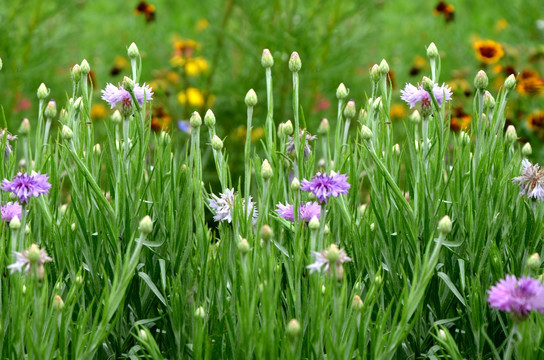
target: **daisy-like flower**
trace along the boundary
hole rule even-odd
[[[321,206],[316,202],[308,202],[305,204],[299,206],[299,218],[307,222],[309,222],[314,216],[320,219],[321,211]],[[294,209],[293,205],[287,203],[284,205],[278,202],[276,211],[279,216],[287,220],[294,221]]]
[[[493,64],[499,61],[504,55],[504,51],[501,44],[492,40],[482,40],[473,42],[473,47],[475,51],[477,59],[482,62],[488,64]]]
[[[410,105],[410,109],[414,108],[418,102],[422,102],[422,106],[431,106],[431,98],[429,94],[419,83],[417,87],[411,84],[407,83],[405,87],[401,92],[401,99]],[[444,101],[450,101],[452,98],[452,90],[448,85],[444,84],[441,87],[437,84],[433,84],[433,93],[436,99],[439,106],[441,106]]]
[[[300,135],[299,137],[301,142],[305,140],[304,145],[303,155],[304,157],[308,157],[311,152],[311,148],[309,144],[309,141],[313,141],[318,137],[314,135],[312,135],[307,131],[304,129],[300,129]],[[294,138],[293,136],[289,136],[286,145],[286,150],[287,154],[291,154],[294,153],[295,149],[295,145]]]
[[[107,83],[106,88],[102,92],[102,99],[109,103],[112,109],[120,102],[125,106],[132,106],[132,98],[129,91],[125,90],[122,85],[116,86],[110,83]],[[143,86],[137,85],[139,84],[134,84],[134,88],[133,91],[136,99],[141,106],[144,101],[152,101],[153,91],[149,86],[144,83]]]
[[[532,165],[526,158],[522,162],[523,169],[522,170],[521,176],[515,177],[513,180],[514,183],[519,183],[520,189],[520,196],[526,195],[529,198],[534,198],[540,200],[544,200],[544,169],[539,169],[539,165],[537,164]]]
[[[7,191],[14,193],[18,198],[20,203],[28,203],[31,196],[38,197],[42,194],[48,194],[51,187],[51,185],[48,181],[48,175],[33,172],[30,176],[19,172],[15,178],[11,181],[4,179],[2,183],[1,189]]]
[[[332,272],[332,264],[336,266],[337,273],[341,272],[342,266],[343,263],[351,261],[351,257],[348,257],[344,249],[339,249],[335,244],[331,244],[329,248],[320,252],[311,251],[315,259],[314,263],[307,266],[311,273],[316,272]]]
[[[21,216],[22,208],[20,204],[16,202],[9,202],[6,204],[1,206],[1,217],[3,221],[9,222],[15,217],[21,218]]]
[[[501,280],[488,291],[488,301],[491,307],[502,311],[506,311],[510,313],[516,318],[522,320],[526,318],[531,311],[544,312],[544,284],[539,280],[524,276],[519,279],[512,275],[506,275],[506,278]]]
[[[224,193],[221,193],[219,197],[212,193],[212,197],[208,199],[210,208],[215,212],[214,221],[226,221],[231,224],[232,220],[232,211],[234,206],[235,200],[235,196],[234,189],[226,189]],[[244,198],[242,201],[242,207],[246,209],[248,217],[251,212],[252,216],[253,223],[257,223],[256,222],[258,215],[257,209],[252,201],[252,197],[250,196],[246,206],[246,202]]]
[[[330,196],[338,197],[341,194],[346,194],[350,188],[350,185],[347,181],[347,176],[344,174],[338,174],[331,171],[331,175],[323,174],[318,172],[311,181],[303,179],[300,189],[306,191],[311,192],[315,195],[319,202],[327,202]]]
[[[28,249],[21,252],[14,252],[16,259],[15,263],[11,264],[7,268],[11,270],[12,273],[16,271],[30,273],[32,268],[33,263],[35,266],[36,264],[37,274],[40,279],[43,278],[44,273],[44,269],[43,264],[54,260],[50,257],[49,257],[45,249],[40,249],[36,244],[32,244]]]
[[[4,140],[4,136],[6,137],[5,146],[5,151],[4,153],[6,158],[8,158],[12,150],[9,142],[17,139],[17,136],[15,136],[10,133],[6,130],[4,129],[0,129],[0,145]]]

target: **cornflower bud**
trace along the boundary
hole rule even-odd
[[[451,232],[452,228],[452,223],[450,218],[446,215],[440,220],[438,225],[438,229],[441,234],[445,235]]]
[[[474,87],[475,85],[476,89],[481,90],[485,89],[488,85],[488,78],[486,74],[483,70],[480,70],[476,75],[474,81]]]
[[[328,120],[325,118],[323,118],[318,128],[318,134],[325,135],[329,132],[330,128],[330,126]]]
[[[245,256],[250,250],[250,246],[247,240],[248,239],[242,238],[238,245],[238,249],[242,255],[243,256]]]
[[[380,69],[379,65],[375,64],[374,64],[370,70],[370,77],[372,82],[377,83],[380,79]]]
[[[362,125],[361,133],[364,140],[370,140],[373,136],[373,134],[370,128],[369,129],[366,125]]]
[[[72,81],[76,83],[80,81],[81,77],[81,69],[79,65],[80,64],[76,64],[72,67],[71,71],[71,75]]]
[[[23,135],[27,135],[30,133],[31,127],[29,120],[26,118],[24,118],[21,123],[18,132],[19,130],[19,134]]]
[[[515,87],[516,83],[516,79],[514,75],[512,74],[505,80],[504,85],[508,90],[511,90]]]
[[[337,99],[342,100],[346,98],[348,96],[349,92],[349,91],[344,84],[345,83],[341,83],[338,87],[336,91],[336,95]]]
[[[299,190],[301,185],[299,180],[295,177],[294,177],[291,183],[291,190],[295,191]]]
[[[414,111],[409,117],[409,119],[413,122],[417,124],[421,122],[421,116],[418,110],[414,110]]]
[[[522,155],[526,157],[531,155],[532,153],[532,148],[529,142],[528,142],[524,144],[521,150],[522,154]]]
[[[383,76],[387,75],[390,69],[388,64],[386,60],[384,59],[382,59],[381,63],[380,61],[379,70],[381,75]]]
[[[493,109],[494,108],[496,103],[494,98],[489,91],[485,91],[483,98],[484,107],[491,109]]]
[[[353,298],[352,305],[352,309],[356,311],[361,311],[363,307],[363,303],[359,295],[355,295]]]
[[[310,230],[315,231],[319,229],[320,227],[320,222],[317,216],[313,216],[310,221],[308,225],[309,225]]]
[[[86,59],[84,59],[81,63],[80,67],[82,76],[83,75],[87,75],[90,71],[90,66]]]
[[[139,226],[139,230],[142,234],[146,235],[152,232],[153,228],[153,223],[151,218],[147,215],[141,220],[140,221]]]
[[[134,59],[138,58],[140,54],[137,45],[133,42],[132,42],[127,51],[128,56],[130,59]]]
[[[9,225],[10,229],[14,230],[18,230],[21,228],[21,224],[20,220],[18,216],[14,216],[9,223]]]
[[[293,131],[293,126],[291,121],[289,120],[283,124],[282,128],[282,132],[284,136],[288,136],[292,134],[294,130]]]
[[[68,126],[64,125],[63,126],[61,130],[61,136],[64,140],[68,140],[68,141],[72,139],[73,137],[73,133],[71,129]]]
[[[427,57],[430,59],[434,59],[438,57],[439,55],[438,50],[434,42],[431,42],[427,48]]]
[[[195,310],[195,317],[200,319],[204,319],[205,317],[205,311],[203,307],[201,306]]]
[[[55,100],[51,99],[48,103],[44,111],[44,115],[47,116],[45,117],[51,119],[55,117],[57,113],[56,104]]]
[[[254,107],[257,103],[257,96],[254,90],[252,89],[250,89],[247,93],[245,97],[245,102],[246,106],[250,107]]]
[[[200,127],[202,125],[202,121],[201,117],[198,112],[194,111],[191,116],[190,119],[190,126],[195,129]]]
[[[349,119],[353,119],[356,115],[356,106],[354,101],[353,100],[349,100],[346,105],[344,109],[344,117],[348,118]]]
[[[262,163],[261,170],[261,174],[264,180],[266,181],[270,179],[273,175],[273,171],[271,166],[268,160],[266,158]]]
[[[330,245],[326,253],[327,254],[326,257],[330,264],[336,264],[336,263],[340,257],[340,252],[337,246],[334,243]]]
[[[48,95],[49,97],[50,90],[46,87],[44,83],[41,83],[37,91],[37,96],[39,100],[44,100]]]
[[[216,119],[214,114],[212,110],[210,109],[208,109],[205,115],[204,120],[205,125],[209,127],[209,128],[213,128],[214,127],[216,123]]]
[[[287,332],[288,336],[292,339],[294,339],[300,334],[301,328],[300,324],[299,323],[296,319],[291,319],[293,320],[290,320],[287,326]]]
[[[216,135],[215,134],[212,138],[211,142],[212,148],[217,151],[218,151],[222,150],[223,146],[223,143],[221,139]]]
[[[263,225],[260,232],[261,239],[262,239],[265,241],[269,241],[273,238],[274,234],[272,229],[267,225]]]
[[[506,130],[506,138],[507,142],[511,143],[517,140],[517,133],[515,128],[513,125],[509,125]]]
[[[111,120],[116,124],[120,124],[122,121],[122,116],[119,110],[115,110],[111,117]]]
[[[434,85],[433,81],[429,78],[425,76],[422,79],[422,86],[424,90],[430,93],[433,91],[433,87]]]
[[[539,269],[541,261],[540,260],[540,255],[537,253],[533,253],[527,260],[527,266],[530,270],[535,271],[536,271]]]
[[[53,308],[58,311],[62,310],[62,309],[64,306],[64,302],[62,299],[59,295],[55,295],[55,296],[53,300]]]
[[[133,91],[134,89],[134,81],[130,78],[126,76],[124,76],[122,83],[123,89],[124,89],[129,92]]]
[[[301,65],[301,60],[298,53],[297,52],[293,52],[291,55],[289,62],[289,70],[293,72],[299,72],[301,68],[302,64]]]
[[[269,49],[264,49],[262,55],[261,59],[261,63],[264,68],[271,68],[274,64],[274,60],[272,55]]]

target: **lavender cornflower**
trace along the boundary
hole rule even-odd
[[[12,150],[9,142],[17,139],[17,136],[15,136],[10,133],[6,130],[4,129],[0,129],[0,145],[4,140],[3,141],[5,135],[6,138],[5,145],[5,150],[4,155],[5,153],[5,158],[8,158]]]
[[[308,157],[311,152],[311,148],[309,144],[309,141],[313,141],[318,137],[314,135],[312,135],[307,131],[304,129],[300,129],[300,136],[299,136],[301,143],[303,140],[303,138],[305,134],[303,156]],[[286,144],[286,150],[287,154],[291,154],[294,153],[295,149],[295,145],[294,138],[293,136],[288,136],[288,140]]]
[[[31,196],[38,197],[42,194],[48,194],[51,187],[51,185],[48,181],[48,175],[33,172],[32,175],[24,174],[19,172],[15,178],[11,181],[4,179],[2,183],[2,190],[9,191],[16,195],[21,203],[27,203]]]
[[[544,284],[539,280],[524,276],[518,280],[514,275],[506,275],[506,278],[501,280],[488,291],[488,301],[491,307],[502,311],[506,311],[512,314],[515,319],[524,320],[528,315],[530,311],[544,312]]]
[[[106,88],[102,92],[102,99],[109,103],[112,109],[120,102],[125,106],[132,106],[132,98],[129,91],[125,90],[122,85],[116,86],[110,83],[107,83]],[[136,99],[141,106],[144,100],[148,101],[152,100],[153,92],[151,88],[144,83],[143,86],[137,85],[139,84],[134,84],[134,88],[133,91]]]
[[[33,264],[37,265],[36,266],[37,274],[40,279],[42,279],[44,274],[44,270],[43,263],[54,261],[51,257],[49,257],[45,249],[40,249],[36,244],[32,244],[28,249],[21,252],[14,252],[16,259],[15,263],[11,264],[7,268],[11,270],[12,273],[16,271],[22,272],[25,271],[30,274]]]
[[[309,222],[314,216],[320,219],[321,211],[321,206],[316,202],[308,202],[305,204],[299,206],[299,215],[300,219]],[[293,205],[287,203],[284,205],[278,202],[276,211],[279,216],[287,220],[294,221],[294,209]]]
[[[522,162],[523,169],[522,170],[521,176],[515,177],[513,180],[514,183],[519,183],[520,189],[520,196],[526,195],[528,199],[529,198],[534,198],[540,200],[544,200],[544,169],[539,169],[539,165],[537,164],[532,165],[526,158]]]
[[[410,109],[414,108],[418,102],[421,102],[423,106],[431,107],[431,99],[430,94],[420,85],[416,86],[407,83],[405,87],[401,92],[401,99],[408,103],[410,105]],[[444,101],[448,101],[452,99],[452,92],[450,86],[443,84],[441,87],[437,84],[433,84],[433,93],[439,106],[441,106]]]
[[[9,202],[6,204],[1,206],[1,218],[7,222],[9,222],[15,217],[21,218],[21,216],[22,208],[20,204],[16,202]]]
[[[338,197],[341,194],[346,194],[350,188],[350,185],[347,181],[347,176],[344,174],[338,174],[331,171],[331,175],[323,174],[318,172],[311,181],[304,179],[301,184],[301,190],[312,192],[317,198],[319,202],[327,202],[330,196]]]
[[[331,272],[331,264],[336,266],[337,275],[343,271],[342,263],[351,261],[351,257],[348,257],[344,249],[339,249],[335,244],[331,244],[329,248],[320,252],[311,251],[315,259],[314,263],[307,266],[311,273],[316,271],[321,272]]]
[[[230,224],[232,221],[232,210],[234,206],[235,196],[234,189],[226,189],[224,193],[221,193],[219,197],[212,193],[212,197],[208,199],[210,208],[215,212],[214,221],[228,221]],[[247,217],[252,211],[252,220],[255,225],[258,215],[257,209],[252,201],[252,197],[250,196],[246,207],[245,204],[245,199],[242,200],[242,207],[247,209]]]
[[[178,123],[178,129],[183,132],[187,134],[190,134],[191,132],[191,127],[189,121],[185,120],[179,120]]]

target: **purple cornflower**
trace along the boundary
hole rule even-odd
[[[418,87],[407,83],[404,89],[405,90],[401,90],[401,99],[408,103],[411,109],[416,106],[417,102],[421,102],[423,106],[431,106],[431,98],[428,92],[424,90],[422,86],[418,84]],[[452,99],[452,92],[450,86],[443,84],[441,87],[437,84],[433,84],[433,92],[439,106],[441,106],[444,101],[448,101]]]
[[[210,208],[215,212],[214,221],[228,221],[230,224],[232,221],[232,210],[234,206],[235,196],[234,189],[226,189],[224,193],[221,193],[219,197],[214,194],[211,195],[212,197],[208,199]],[[252,211],[252,217],[253,223],[256,223],[258,213],[254,203],[252,202],[252,198],[250,195],[246,208],[244,198],[242,201],[242,207],[245,207],[247,211],[247,217]]]
[[[15,217],[21,218],[21,214],[22,208],[20,204],[16,202],[9,202],[6,204],[1,206],[1,218],[7,222],[9,222]]]
[[[16,195],[21,203],[27,203],[31,196],[38,197],[42,194],[48,194],[51,187],[51,185],[48,181],[48,174],[33,173],[32,175],[24,174],[19,172],[11,182],[4,178],[2,185],[2,190],[9,191]]]
[[[321,206],[316,202],[308,202],[305,204],[299,206],[299,215],[300,219],[309,222],[314,216],[320,219],[321,211]],[[287,220],[294,221],[294,209],[293,205],[287,203],[284,205],[278,202],[276,211],[279,216]]]
[[[526,158],[522,162],[523,169],[522,170],[521,176],[515,177],[513,180],[514,183],[519,183],[520,189],[520,196],[526,195],[529,198],[534,198],[540,200],[544,200],[544,169],[539,169],[539,165],[537,164],[532,165]]]
[[[125,90],[122,85],[116,86],[110,83],[107,83],[106,88],[102,92],[102,99],[109,103],[112,109],[120,102],[125,106],[132,105],[132,98],[129,91]],[[136,99],[141,106],[144,100],[148,101],[152,100],[153,93],[152,88],[145,84],[142,86],[137,85],[139,84],[134,84],[134,88],[133,91]]]
[[[36,244],[32,244],[29,248],[20,252],[13,252],[16,257],[16,262],[6,267],[11,270],[12,273],[16,271],[30,273],[32,268],[32,264],[36,265],[37,274],[40,279],[44,277],[44,263],[53,261],[52,257],[49,257],[45,249],[40,249]]]
[[[307,131],[304,129],[300,129],[300,134],[299,138],[301,142],[304,140],[304,146],[303,155],[304,157],[308,157],[311,152],[311,148],[309,144],[309,141],[313,141],[318,137],[314,135],[312,135]],[[286,145],[286,150],[287,154],[291,154],[294,153],[295,149],[294,137],[293,136],[289,136]],[[303,140],[303,138],[305,134],[305,138]]]
[[[331,171],[331,175],[323,174],[318,172],[311,181],[304,179],[301,184],[301,190],[312,192],[317,198],[319,202],[327,202],[330,196],[338,197],[341,194],[346,194],[350,188],[350,185],[347,181],[347,176],[344,174],[338,174]]]
[[[183,132],[187,134],[190,134],[191,132],[191,127],[189,121],[185,120],[179,120],[178,123],[178,129]]]
[[[311,251],[315,259],[314,263],[307,266],[311,273],[316,271],[321,272],[331,272],[331,265],[336,265],[337,276],[343,271],[343,263],[351,261],[351,258],[347,256],[347,254],[344,249],[339,249],[335,244],[331,244],[329,248],[320,252]]]
[[[541,281],[525,276],[521,277],[519,280],[513,275],[506,275],[506,279],[502,279],[488,291],[488,301],[491,307],[499,310],[508,312],[522,320],[526,318],[530,311],[544,312],[544,286]]]
[[[9,142],[17,139],[17,136],[15,136],[10,133],[6,130],[4,129],[0,129],[0,145],[4,140],[4,136],[6,137],[5,146],[5,150],[4,155],[5,153],[5,158],[8,158],[12,150]]]

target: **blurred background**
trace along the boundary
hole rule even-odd
[[[336,118],[335,90],[341,81],[345,83],[359,108],[371,90],[368,68],[384,59],[389,63],[394,92],[391,113],[394,122],[409,116],[409,109],[398,97],[406,82],[417,83],[423,75],[430,75],[425,46],[432,42],[437,45],[442,59],[440,82],[447,82],[455,90],[451,111],[453,130],[470,127],[472,115],[473,79],[478,69],[485,69],[490,79],[489,89],[494,96],[509,74],[519,75],[516,91],[509,104],[508,120],[515,125],[522,141],[531,141],[536,156],[544,156],[544,148],[540,144],[544,137],[544,0],[480,1],[467,0],[435,1],[376,0],[372,1],[214,0],[192,1],[157,0],[139,1],[80,0],[74,1],[10,0],[0,2],[0,58],[4,61],[0,76],[0,100],[10,131],[15,133],[22,119],[27,118],[35,125],[37,108],[36,89],[44,81],[60,109],[71,94],[70,68],[86,58],[92,67],[91,78],[97,96],[90,114],[97,128],[113,113],[99,97],[107,82],[116,84],[131,71],[125,49],[135,41],[142,55],[143,67],[141,81],[151,85],[155,92],[152,113],[152,126],[155,131],[165,127],[183,139],[185,127],[178,128],[179,121],[187,120],[192,111],[203,113],[210,107],[216,115],[219,136],[225,137],[225,147],[235,148],[245,140],[245,114],[244,95],[252,87],[259,97],[252,136],[255,142],[263,135],[266,106],[265,76],[260,61],[263,48],[270,49],[274,57],[275,123],[292,118],[291,77],[287,64],[291,51],[297,51],[302,59],[301,82],[301,98],[305,119],[310,132],[315,133],[321,118]]]

